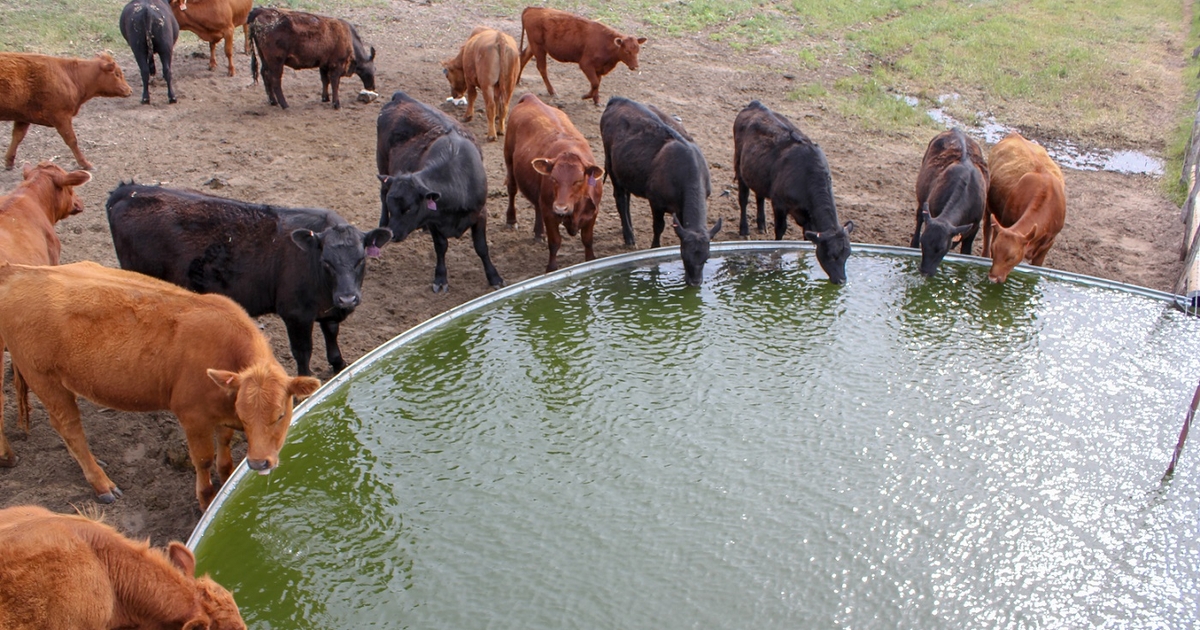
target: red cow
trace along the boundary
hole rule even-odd
[[[62,58],[36,54],[16,53],[0,53],[0,120],[13,121],[12,141],[5,155],[5,169],[12,170],[17,149],[32,123],[55,128],[72,152],[79,166],[90,170],[92,166],[79,149],[72,123],[73,118],[85,102],[96,96],[115,97],[126,97],[133,93],[120,68],[109,54],[102,53],[92,59]]]
[[[215,54],[217,43],[224,39],[224,48],[228,63],[228,76],[235,76],[233,61],[233,38],[236,27],[241,25],[243,29],[246,55],[250,53],[250,48],[247,18],[252,7],[252,0],[175,0],[171,0],[171,7],[180,29],[193,32],[202,40],[210,43],[210,70],[214,70],[217,64]]]
[[[1014,132],[992,147],[988,158],[991,177],[987,197],[987,216],[984,220],[983,256],[992,258],[992,265],[988,275],[989,281],[1003,283],[1014,267],[1024,259],[1037,266],[1041,266],[1065,222],[1066,204],[1064,180],[1060,168],[1048,155],[1044,148]]]
[[[638,54],[646,39],[621,34],[606,25],[560,10],[528,6],[522,13],[520,75],[530,59],[536,57],[536,64],[550,96],[557,95],[547,76],[546,55],[565,63],[577,63],[591,85],[591,90],[581,98],[590,99],[598,106],[600,78],[613,70],[618,62],[622,62],[632,71],[638,70]],[[529,38],[529,48],[522,47],[526,32]]]
[[[243,630],[247,629],[231,593],[206,575],[195,578],[195,558],[184,544],[172,541],[165,550],[151,548],[148,543],[131,541],[107,525],[83,516],[58,514],[36,506],[20,506],[0,510],[0,628],[7,630],[106,630],[112,628],[181,628],[189,630]]]
[[[560,222],[571,236],[579,233],[584,247],[586,260],[594,260],[593,232],[603,190],[602,179],[605,170],[597,165],[588,142],[561,110],[548,106],[532,94],[525,94],[512,109],[509,118],[509,132],[505,137],[504,155],[506,166],[506,184],[509,198],[507,224],[516,227],[515,196],[517,189],[535,206],[535,235],[541,237],[545,225],[549,250],[548,272],[558,269],[557,255],[562,239],[559,229]]]
[[[171,410],[181,423],[196,474],[196,497],[204,510],[216,493],[209,473],[214,464],[221,479],[228,478],[233,468],[230,445],[235,429],[246,432],[248,467],[265,474],[275,467],[291,420],[294,398],[310,395],[320,384],[313,377],[289,377],[276,358],[267,339],[241,307],[225,296],[196,294],[175,285],[140,274],[86,262],[60,266],[0,265],[0,334],[8,348],[14,366],[43,403],[52,423],[102,502],[111,503],[122,493],[100,467],[89,449],[76,399],[81,396],[107,407],[129,411]],[[15,457],[0,428],[0,456],[11,461]]]
[[[482,27],[477,27],[460,50],[457,56],[443,61],[444,72],[451,86],[452,97],[461,98],[465,93],[467,97],[467,109],[462,120],[467,123],[473,118],[477,89],[483,93],[487,122],[487,140],[496,140],[497,134],[504,135],[510,101],[519,78],[518,65],[519,54],[516,43],[508,34]]]
[[[82,211],[84,207],[73,189],[91,180],[91,174],[85,171],[67,172],[51,162],[42,162],[36,167],[25,165],[24,170],[24,181],[8,195],[0,198],[0,261],[33,265],[58,265],[62,245],[53,227],[59,220]],[[14,388],[16,392],[20,425],[27,431],[29,427],[29,409],[26,387],[18,371],[14,370]],[[0,466],[11,466],[15,464],[15,458],[0,452]],[[0,337],[0,352],[4,346]]]

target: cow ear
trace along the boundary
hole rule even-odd
[[[843,225],[843,229],[847,235],[848,234],[852,233],[855,227],[854,221],[848,221]]]
[[[993,226],[998,229],[1004,229],[1001,225],[994,214],[989,214],[990,221]]]
[[[535,171],[542,175],[548,176],[552,173],[554,162],[546,158],[535,158],[531,163]]]
[[[86,171],[79,170],[77,171],[73,171],[63,176],[58,184],[61,187],[71,187],[83,185],[91,181],[92,177],[90,173]]]
[[[804,237],[811,242],[816,243],[820,240],[821,236],[820,232],[808,231],[804,231]]]
[[[593,165],[585,169],[585,175],[594,181],[601,181],[605,174],[604,169],[598,166]]]
[[[619,37],[615,37],[617,38],[614,38],[614,43],[617,48],[620,48],[623,42],[623,38]]]
[[[389,187],[391,182],[391,177],[387,175],[382,174],[378,174],[377,177],[384,187]]]
[[[292,396],[302,399],[307,397],[314,393],[321,385],[320,381],[316,378],[305,376],[291,378],[286,389]]]
[[[372,46],[370,49],[371,52],[369,60],[374,62],[376,55],[376,49]]]
[[[720,232],[723,222],[723,218],[719,217],[716,223],[713,227],[709,232],[709,239],[712,240]]]
[[[383,227],[376,228],[368,232],[364,235],[363,243],[365,248],[375,247],[377,249],[382,247],[387,244],[391,240],[393,233],[389,228]]]
[[[929,209],[928,202],[926,202],[921,205],[921,207],[919,211],[921,215],[923,220],[927,222],[932,219]]]
[[[34,166],[26,162],[23,165],[22,171],[22,175],[24,179],[28,179],[31,173],[35,170]]]
[[[1031,242],[1037,238],[1039,231],[1039,226],[1035,223],[1025,237],[1027,241]]]
[[[186,622],[182,628],[182,630],[210,630],[210,625],[208,621],[201,619],[193,619]]]
[[[321,238],[311,230],[303,229],[292,230],[291,237],[292,241],[301,249],[305,251],[317,250],[321,248]]]
[[[641,37],[637,39],[638,44],[640,45],[644,44],[647,40],[647,38],[643,37]]]
[[[195,577],[195,558],[192,552],[183,544],[177,541],[171,541],[168,546],[167,552],[170,562],[183,573],[189,577]]]
[[[237,373],[223,370],[208,369],[207,374],[219,387],[230,392],[237,392],[240,388],[241,382],[240,377]]]

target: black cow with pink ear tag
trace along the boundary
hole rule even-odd
[[[111,192],[105,207],[120,267],[165,280],[197,292],[225,294],[243,307],[252,317],[274,312],[284,320],[299,376],[310,376],[313,322],[318,322],[324,335],[328,360],[335,373],[346,367],[337,340],[340,325],[362,301],[361,289],[368,256],[378,256],[380,247],[391,241],[391,231],[380,227],[364,233],[331,210],[316,208],[290,208],[249,203],[188,190],[132,184],[124,182]]]

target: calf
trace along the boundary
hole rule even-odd
[[[201,295],[144,275],[85,262],[59,266],[0,265],[0,331],[15,367],[46,408],[51,423],[83,470],[99,501],[109,504],[122,494],[90,453],[76,400],[80,395],[102,406],[128,411],[170,410],[176,415],[187,438],[189,456],[196,471],[196,497],[203,511],[216,493],[209,471],[214,467],[220,479],[227,479],[234,467],[230,447],[234,429],[246,432],[248,467],[265,474],[275,467],[291,420],[294,398],[311,395],[321,383],[312,377],[289,377],[276,359],[266,338],[242,308],[222,295]],[[0,425],[0,455],[14,456]]]
[[[665,226],[665,212],[674,215],[673,227],[679,239],[686,284],[697,287],[702,283],[704,263],[708,260],[711,239],[719,232],[722,222],[720,218],[710,231],[707,226],[707,199],[711,193],[710,173],[701,150],[677,122],[653,106],[614,96],[609,101],[599,123],[605,154],[605,170],[612,182],[614,199],[620,216],[625,245],[635,245],[629,206],[631,194],[648,199],[653,216],[653,247],[659,247],[661,234]]]
[[[437,259],[432,287],[435,294],[449,290],[445,259],[449,237],[460,237],[469,227],[475,250],[482,262],[489,286],[501,288],[505,283],[490,260],[486,236],[487,214],[487,177],[480,148],[471,132],[441,112],[397,91],[382,108],[377,121],[377,156],[378,177],[381,183],[381,225],[391,229],[394,241],[402,240],[415,230],[426,229],[432,237]]]
[[[199,293],[219,293],[233,299],[253,317],[276,312],[284,321],[299,375],[310,375],[313,323],[318,321],[324,336],[328,361],[336,373],[346,366],[337,342],[340,324],[359,306],[368,250],[374,254],[392,237],[385,227],[363,233],[330,210],[259,205],[191,191],[123,183],[111,192],[106,204],[108,219],[120,267],[159,278]]]
[[[495,140],[498,134],[504,134],[510,101],[518,80],[518,50],[515,41],[506,33],[478,26],[471,34],[460,50],[457,56],[443,61],[443,71],[449,81],[453,98],[467,97],[467,108],[462,122],[469,122],[473,118],[477,89],[483,93],[487,123],[487,140]]]
[[[533,204],[535,214],[534,235],[540,238],[545,230],[549,251],[547,273],[558,269],[557,254],[562,242],[559,226],[563,225],[571,236],[579,233],[585,252],[585,260],[594,260],[593,231],[602,196],[604,169],[597,165],[587,141],[561,110],[548,106],[535,96],[527,93],[515,105],[509,117],[510,130],[505,140],[504,153],[508,197],[507,224],[516,227],[515,195],[518,189]]]
[[[984,214],[989,177],[988,168],[979,145],[959,129],[955,128],[938,134],[930,141],[923,159],[916,186],[917,206],[916,227],[909,247],[920,247],[922,253],[920,272],[926,276],[935,276],[939,264],[955,242],[961,242],[960,253],[970,255],[973,242]]]
[[[296,69],[319,68],[322,85],[322,102],[330,102],[330,87],[332,83],[332,101],[334,109],[340,109],[339,89],[341,77],[357,74],[362,81],[365,89],[373,92],[375,88],[375,49],[364,46],[354,27],[344,20],[297,11],[271,8],[255,8],[249,13],[250,35],[253,46],[258,50],[258,56],[251,51],[252,75],[256,83],[258,76],[258,57],[262,58],[263,83],[270,103],[284,109],[288,107],[281,85],[284,65]]]
[[[581,98],[592,99],[595,105],[599,104],[599,88],[601,77],[609,73],[621,61],[632,71],[637,71],[640,46],[647,41],[644,37],[637,38],[622,34],[603,24],[560,10],[538,7],[526,7],[522,13],[520,75],[531,58],[536,58],[536,65],[550,96],[557,95],[548,78],[546,55],[565,63],[577,63],[591,85],[590,91]],[[529,47],[524,49],[524,37],[528,33]]]
[[[0,510],[0,629],[17,630],[139,628],[184,628],[190,630],[243,630],[247,629],[231,593],[206,575],[195,578],[195,559],[189,548],[174,540],[163,550],[150,547],[148,543],[131,541],[106,524],[83,516],[58,514],[36,506],[20,506]]]
[[[92,166],[79,149],[72,123],[73,118],[85,102],[96,96],[115,97],[128,97],[132,92],[119,67],[110,55],[102,53],[91,59],[62,58],[26,53],[0,53],[0,120],[13,121],[12,139],[5,156],[5,168],[11,170],[14,165],[17,148],[25,136],[31,123],[55,128],[72,152],[79,167],[90,170]]]
[[[237,26],[242,26],[246,38],[245,43],[246,54],[250,54],[250,49],[247,18],[252,6],[252,0],[174,0],[170,0],[172,10],[181,29],[193,32],[202,40],[210,44],[209,70],[214,70],[217,65],[215,54],[217,43],[224,40],[224,49],[228,64],[228,75],[232,77],[235,73],[233,61],[233,42],[234,32]]]
[[[23,170],[24,180],[9,194],[0,198],[0,262],[34,265],[58,265],[60,260],[61,244],[53,226],[65,217],[83,212],[83,205],[74,188],[91,181],[91,174],[85,171],[68,172],[50,162],[42,162],[36,167],[26,165]],[[27,390],[19,372],[14,369],[13,378],[17,401],[19,423],[27,432],[29,428],[29,410]],[[0,468],[16,465],[16,457],[11,453],[0,453]],[[0,336],[0,352],[4,344]]]
[[[154,55],[158,55],[161,63],[164,78],[167,84],[169,104],[177,102],[173,87],[171,71],[173,47],[177,40],[180,28],[168,4],[162,0],[131,0],[124,8],[120,17],[120,31],[131,49],[140,71],[143,87],[142,104],[149,104],[149,78],[156,73]]]
[[[833,284],[843,284],[846,280],[845,265],[851,251],[849,235],[855,227],[851,220],[839,226],[829,167],[823,151],[787,118],[769,109],[758,101],[753,101],[736,116],[734,124],[734,165],[741,213],[739,234],[744,237],[750,235],[746,211],[750,193],[755,192],[757,208],[757,225],[760,232],[766,230],[765,201],[770,199],[774,213],[775,239],[780,240],[786,234],[788,215],[801,227],[806,239],[814,243],[818,262]]]
[[[987,207],[983,227],[983,256],[993,258],[988,277],[991,282],[1002,283],[1017,264],[1026,259],[1034,265],[1041,266],[1065,222],[1066,208],[1065,185],[1060,168],[1049,156],[1044,148],[1014,132],[992,147],[989,156],[990,181],[987,194]]]

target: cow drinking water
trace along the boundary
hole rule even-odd
[[[1015,266],[1025,259],[1037,266],[1041,266],[1065,222],[1066,210],[1065,186],[1062,172],[1043,147],[1013,132],[992,147],[989,156],[990,181],[988,187],[986,216],[983,225],[983,256],[993,258],[988,276],[990,281],[1002,284]]]
[[[746,211],[751,190],[755,193],[757,208],[757,225],[760,232],[766,230],[765,201],[770,199],[774,213],[775,239],[782,239],[787,229],[787,220],[789,216],[800,226],[806,239],[814,243],[818,262],[833,284],[843,284],[846,280],[845,265],[850,253],[849,234],[855,229],[852,221],[839,225],[829,166],[822,150],[785,117],[771,110],[758,101],[753,101],[738,114],[734,123],[734,165],[738,188],[738,200],[741,211],[739,234],[744,237],[750,235]]]
[[[123,183],[111,192],[105,205],[118,259],[123,268],[153,276],[200,293],[219,293],[232,298],[253,317],[276,312],[286,324],[290,347],[300,375],[310,375],[313,322],[319,323],[325,340],[327,358],[335,373],[346,366],[337,341],[340,324],[359,306],[368,250],[374,253],[391,239],[391,232],[383,227],[363,233],[330,210],[273,206],[249,203],[187,190]]]
[[[955,242],[960,243],[960,253],[969,255],[985,211],[989,177],[988,168],[979,145],[957,127],[940,133],[931,140],[924,155],[916,186],[917,209],[916,224],[910,247],[921,249],[920,272],[926,276],[934,276],[940,263]]]
[[[704,264],[708,260],[711,239],[720,231],[722,222],[719,218],[711,230],[707,226],[707,200],[711,193],[710,175],[703,153],[679,123],[653,106],[618,97],[611,97],[601,118],[600,127],[605,154],[605,170],[612,183],[615,202],[620,216],[625,244],[631,246],[635,243],[630,214],[630,195],[636,195],[649,201],[653,217],[653,247],[660,247],[666,212],[674,215],[673,227],[679,239],[686,284],[698,287],[702,281]]]

